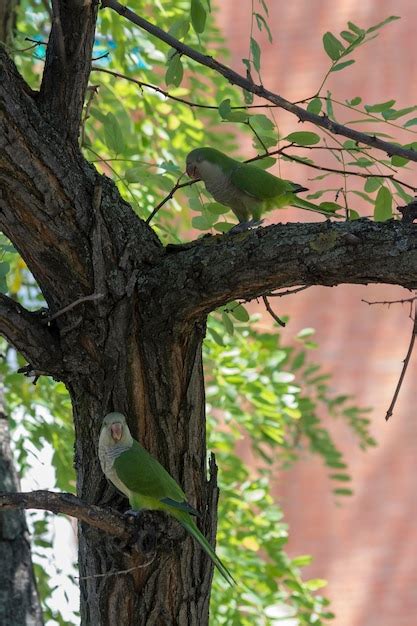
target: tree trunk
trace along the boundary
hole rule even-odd
[[[201,352],[204,327],[188,328],[181,334],[161,319],[136,314],[136,318],[126,314],[126,306],[123,314],[108,322],[115,334],[105,341],[107,371],[102,372],[96,393],[86,392],[82,379],[70,384],[77,435],[77,459],[78,493],[84,500],[122,504],[127,509],[127,500],[111,499],[114,489],[104,483],[96,452],[102,414],[110,409],[119,410],[128,415],[133,434],[158,458],[183,487],[190,502],[203,514],[199,524],[203,533],[211,539],[215,536],[217,492],[215,478],[206,482],[204,393]],[[150,514],[142,524],[138,541],[139,553],[130,546],[123,546],[81,523],[79,546],[83,625],[111,626],[115,624],[177,625],[202,626],[208,624],[208,610],[212,572],[211,562],[195,541],[187,535],[178,524],[162,515]],[[102,398],[107,398],[108,403],[104,412]],[[114,572],[132,570],[127,573],[108,575]]]
[[[0,512],[0,626],[42,626],[43,622],[32,566],[30,541],[24,511],[16,510]],[[14,468],[8,431],[8,421],[0,405],[0,491],[13,492],[20,490],[18,478]]]

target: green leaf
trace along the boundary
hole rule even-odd
[[[349,31],[341,31],[340,36],[344,39],[350,44],[357,40],[357,36],[353,34]]]
[[[9,272],[10,268],[10,263],[5,261],[1,261],[0,264],[0,276],[4,276]]]
[[[209,326],[208,327],[208,331],[211,335],[216,343],[220,346],[224,346],[224,342],[222,337],[221,336],[216,330]]]
[[[393,184],[396,189],[398,194],[401,198],[406,204],[410,203],[413,199],[413,196],[406,192],[402,186],[398,183],[396,181],[392,181]]]
[[[312,560],[312,556],[310,555],[300,555],[292,559],[292,565],[296,567],[301,567],[306,566],[311,564]]]
[[[385,102],[372,105],[364,105],[365,110],[370,113],[377,112],[382,112],[386,110],[391,108],[395,103],[397,101],[393,100],[390,100]]]
[[[312,336],[314,333],[315,335],[315,329],[308,327],[305,328],[298,332],[297,337],[297,338],[302,339]]]
[[[266,0],[260,0],[261,5],[262,5],[266,15],[269,16],[269,13],[267,5],[265,1]]]
[[[255,114],[250,117],[250,124],[264,130],[275,130],[275,124],[270,118],[263,114]]]
[[[216,202],[212,202],[205,204],[205,209],[214,215],[220,215],[226,213],[230,211],[229,207],[228,207]]]
[[[342,43],[330,32],[326,32],[323,37],[323,45],[325,50],[328,55],[333,61],[339,59],[344,51],[344,47]]]
[[[378,189],[383,183],[383,178],[382,178],[375,176],[376,177],[371,177],[367,178],[364,188],[364,190],[368,193],[372,193]]]
[[[345,61],[337,64],[332,67],[330,71],[333,72],[339,71],[345,68],[346,67],[351,65],[355,63],[355,61],[354,59],[350,59],[352,60]]]
[[[366,32],[369,33],[373,32],[379,29],[389,23],[396,20],[401,19],[399,16],[390,16],[381,22],[369,28]]]
[[[353,494],[353,492],[351,489],[345,488],[338,488],[333,490],[333,493],[337,495],[349,496]]]
[[[359,105],[362,101],[362,98],[360,97],[356,97],[349,101],[348,100],[345,102],[351,106],[355,106]]]
[[[326,211],[330,213],[334,213],[338,211],[343,209],[344,208],[340,205],[334,202],[328,201],[324,201],[319,204],[320,209]]]
[[[308,103],[307,107],[307,111],[314,114],[318,115],[321,111],[322,107],[322,103],[320,98],[314,98]]]
[[[205,9],[201,1],[202,0],[191,0],[191,22],[194,29],[196,33],[200,34],[204,31],[205,27],[206,20],[207,14]]]
[[[187,35],[189,30],[190,24],[188,20],[182,19],[174,22],[169,29],[168,33],[177,39],[181,40]]]
[[[273,40],[271,32],[267,23],[265,19],[261,14],[257,13],[254,13],[257,23],[257,24],[259,31],[262,31],[263,26],[267,32],[269,43],[272,43]]]
[[[132,183],[143,182],[149,174],[149,171],[143,166],[138,165],[125,171],[125,178],[127,182]]]
[[[229,316],[228,316],[226,312],[222,311],[221,315],[223,324],[224,325],[226,330],[230,335],[234,335],[234,328],[233,323]]]
[[[272,157],[268,156],[263,158],[256,161],[255,165],[263,169],[268,169],[273,166],[276,162],[276,159]]]
[[[348,217],[349,221],[353,221],[359,219],[360,219],[360,215],[356,210],[350,209],[348,211]]]
[[[391,164],[397,167],[402,167],[405,165],[409,162],[409,159],[397,155],[393,155],[391,159]]]
[[[312,145],[316,144],[320,142],[320,136],[315,133],[308,131],[298,131],[291,133],[284,138],[289,141],[295,143],[299,145]]]
[[[382,222],[391,219],[392,215],[392,196],[390,192],[387,187],[381,187],[379,189],[375,203],[374,218],[376,222]]]
[[[165,76],[165,83],[168,85],[173,85],[176,87],[180,86],[183,76],[183,67],[180,55],[176,52],[169,60]]]
[[[395,120],[417,109],[417,106],[414,106],[405,108],[399,110],[389,109],[383,112],[382,116],[383,114],[384,119],[389,120]]]
[[[232,110],[228,116],[227,116],[226,120],[232,122],[244,123],[248,123],[249,118],[250,120],[250,115],[244,111],[236,110]]]
[[[209,230],[212,226],[215,220],[215,216],[200,215],[192,218],[192,225],[195,229],[206,231],[204,230]]]
[[[326,104],[326,112],[328,117],[333,120],[336,121],[336,120],[333,109],[333,105],[331,97],[331,92],[327,91]]]
[[[249,321],[250,317],[246,309],[243,305],[239,304],[235,305],[237,304],[232,303],[230,306],[230,312],[237,320],[241,322],[245,322]]]
[[[231,112],[231,102],[230,98],[227,98],[220,103],[218,107],[219,112],[220,116],[224,119],[226,119]]]
[[[360,157],[354,160],[355,161],[348,162],[348,165],[355,165],[359,167],[366,168],[371,166],[374,165],[374,161],[364,157]]]
[[[331,474],[330,477],[331,479],[336,480],[343,482],[348,482],[352,480],[351,476],[347,475],[349,474],[342,473],[339,473],[335,474]]]
[[[352,31],[358,35],[364,35],[365,33],[365,31],[353,23],[354,22],[349,21],[348,24],[348,28]]]
[[[407,128],[413,126],[417,124],[417,118],[412,118],[403,124],[404,128]]]
[[[327,582],[325,579],[315,578],[314,579],[310,579],[306,581],[306,585],[311,591],[315,591],[326,586],[327,586]]]
[[[252,55],[253,63],[255,69],[259,74],[260,68],[260,63],[261,51],[259,45],[256,40],[252,37],[250,39],[250,46]]]
[[[234,225],[233,223],[225,222],[218,222],[213,225],[214,229],[219,232],[224,233],[229,232]]]
[[[104,136],[107,147],[115,154],[122,154],[125,148],[125,143],[122,131],[118,122],[117,118],[110,112],[105,115],[104,121]]]

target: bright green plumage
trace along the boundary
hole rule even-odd
[[[204,181],[206,188],[216,201],[230,207],[242,224],[250,220],[259,221],[263,213],[272,209],[292,205],[309,210],[321,212],[319,208],[309,202],[297,198],[296,194],[307,189],[299,185],[279,178],[252,164],[243,163],[229,157],[216,149],[208,147],[193,149],[187,156],[186,171],[191,178],[200,178]]]
[[[110,413],[104,418],[99,441],[99,457],[103,471],[108,479],[129,498],[130,505],[135,510],[145,509],[166,511],[180,522],[187,530],[200,544],[223,576],[230,584],[234,583],[233,577],[217,556],[213,548],[199,530],[190,515],[198,515],[197,511],[187,503],[185,494],[181,488],[161,464],[144,449],[131,435],[124,416],[119,413]]]

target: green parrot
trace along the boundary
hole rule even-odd
[[[210,544],[197,527],[190,515],[200,515],[186,500],[186,496],[181,488],[159,462],[154,458],[132,437],[124,415],[117,412],[113,412],[106,415],[103,420],[99,440],[99,459],[104,474],[128,499],[133,510],[138,511],[142,509],[161,510],[168,513],[181,523],[184,528],[196,539],[211,559],[227,582],[231,585],[235,584],[233,577],[218,557]]]
[[[295,194],[308,190],[297,184],[279,178],[252,164],[243,163],[231,158],[217,149],[209,147],[193,149],[186,157],[186,171],[189,177],[203,180],[206,188],[216,201],[231,208],[243,228],[259,224],[263,213],[270,210],[291,205],[329,215],[329,213],[321,210],[313,204],[297,198]]]

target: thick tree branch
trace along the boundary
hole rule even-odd
[[[48,327],[43,323],[40,315],[28,311],[18,303],[4,295],[0,293],[0,334],[6,338],[29,362],[34,370],[40,370],[54,375],[58,377],[62,376],[64,368],[59,340]]]
[[[40,113],[36,100],[3,48],[0,46],[0,186],[0,227],[19,251],[37,280],[50,307],[55,311],[78,299],[97,291],[95,282],[99,272],[105,280],[107,289],[110,280],[119,298],[124,294],[118,267],[123,272],[146,257],[146,262],[162,248],[152,229],[139,220],[130,207],[121,198],[114,184],[106,176],[101,176],[48,124]],[[103,267],[93,267],[92,261],[100,245],[106,248],[103,254]],[[95,191],[101,189],[99,206],[94,202]],[[114,237],[115,229],[120,237]]]
[[[239,299],[249,300],[279,288],[286,288],[298,285],[316,285],[333,286],[343,283],[392,283],[414,290],[417,286],[417,227],[393,220],[383,223],[376,223],[364,218],[353,222],[333,223],[279,224],[246,232],[241,234],[206,237],[193,242],[186,246],[169,246],[165,259],[150,277],[166,290],[166,299],[175,298],[178,317],[197,318],[232,300]]]
[[[64,138],[76,145],[78,137],[85,94],[89,77],[97,11],[97,3],[91,0],[82,1],[78,0],[68,0],[64,2],[53,0],[52,4],[53,14],[51,31],[47,48],[44,72],[38,101],[40,109],[47,119]]]
[[[130,21],[172,47],[180,53],[213,70],[225,77],[228,81],[260,97],[265,99],[295,115],[302,122],[309,122],[317,126],[324,128],[334,134],[345,136],[359,143],[364,144],[385,152],[388,156],[397,155],[417,162],[417,152],[382,140],[373,135],[362,133],[333,121],[325,115],[316,115],[270,91],[262,86],[254,83],[225,65],[217,61],[211,56],[205,55],[178,40],[166,32],[135,13],[115,0],[102,0],[102,8],[109,7]]]
[[[6,492],[0,493],[0,511],[10,509],[38,509],[51,511],[56,514],[61,513],[75,518],[107,533],[124,540],[128,540],[132,538],[133,534],[133,526],[130,520],[121,514],[114,510],[100,507],[87,503],[74,495],[69,493],[57,493],[44,490],[38,490],[40,491],[12,493]]]

